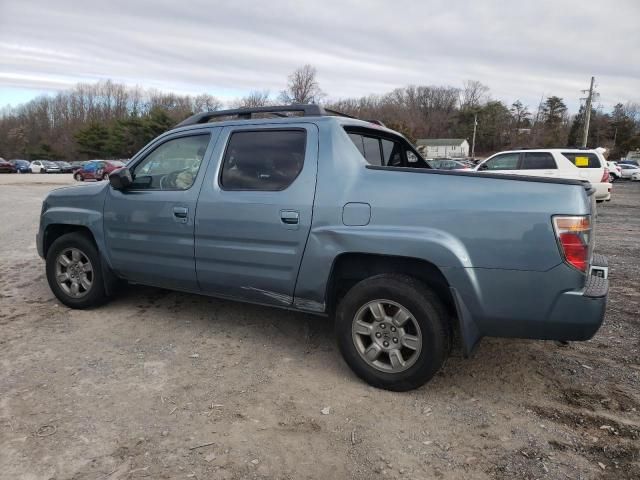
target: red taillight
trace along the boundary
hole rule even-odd
[[[558,239],[565,261],[580,271],[586,272],[588,266],[590,246],[591,223],[589,216],[554,216],[553,221],[554,229]]]
[[[588,248],[577,234],[573,233],[560,233],[559,239],[564,252],[566,261],[581,271],[586,271]]]
[[[605,166],[603,174],[601,181],[602,182],[608,182],[609,180],[609,171]]]

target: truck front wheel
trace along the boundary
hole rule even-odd
[[[106,298],[102,268],[97,248],[87,236],[77,232],[73,232],[61,236],[53,242],[47,253],[46,260],[46,272],[49,286],[59,301],[72,308],[81,309],[96,306],[104,302]]]
[[[409,276],[397,274],[383,274],[362,280],[350,289],[339,304],[336,314],[336,333],[339,348],[346,362],[360,378],[375,387],[396,391],[407,391],[421,386],[433,377],[443,364],[448,354],[449,334],[446,309],[435,293],[421,282]]]

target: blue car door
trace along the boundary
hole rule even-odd
[[[259,130],[255,125],[225,127],[213,154],[201,192],[197,208],[195,232],[196,267],[199,284],[205,293],[231,297],[267,304],[286,306],[292,303],[297,275],[311,225],[316,181],[318,152],[318,129],[314,123],[260,124]]]
[[[194,223],[197,198],[205,173],[207,161],[219,132],[219,128],[205,128],[195,131],[184,131],[164,136],[146,148],[129,165],[134,181],[127,189],[121,191],[108,187],[104,207],[104,229],[108,256],[115,271],[130,281],[174,289],[192,291],[198,290],[195,268],[194,251]]]

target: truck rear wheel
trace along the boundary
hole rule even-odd
[[[107,299],[105,292],[102,268],[100,259],[97,249],[93,243],[87,236],[77,232],[73,232],[61,236],[53,242],[47,253],[46,260],[46,268],[47,278],[50,288],[60,302],[72,308],[83,309],[99,305]]]
[[[361,281],[351,288],[339,304],[336,315],[336,333],[339,348],[346,362],[360,378],[375,387],[396,391],[406,391],[419,387],[432,378],[442,366],[448,354],[449,334],[446,310],[437,295],[425,285],[412,277],[396,274],[382,274]]]

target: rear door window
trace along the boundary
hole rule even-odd
[[[299,175],[303,167],[306,148],[306,130],[261,130],[259,131],[237,131],[232,134],[225,153],[220,181],[221,186],[226,190],[263,191],[278,191],[286,189]]]
[[[544,169],[557,169],[557,166],[552,154],[548,152],[527,152],[524,154],[523,163],[521,169],[525,170]]]
[[[563,152],[562,155],[571,161],[576,167],[581,168],[601,168],[600,160],[598,156],[594,153],[586,152]]]
[[[518,153],[503,153],[505,154],[500,154],[486,161],[478,170],[517,170],[518,168],[519,156],[521,155]]]

